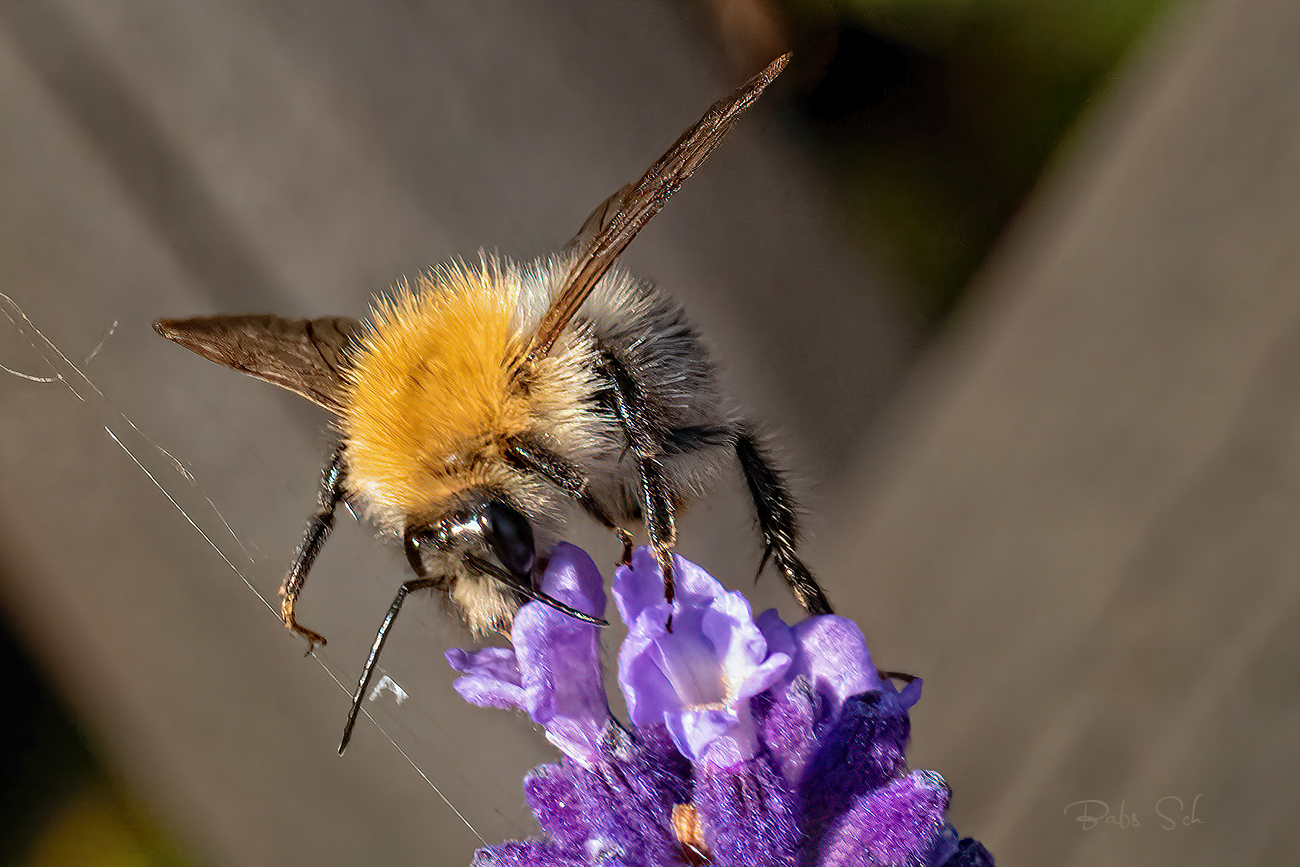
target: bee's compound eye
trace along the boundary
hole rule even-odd
[[[525,578],[531,574],[535,559],[534,536],[528,519],[520,512],[502,501],[492,501],[487,505],[486,512],[488,523],[487,541],[502,565],[514,575]]]

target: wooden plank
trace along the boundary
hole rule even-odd
[[[940,769],[955,789],[953,821],[986,841],[1001,863],[1089,865],[1279,863],[1293,856],[1292,808],[1300,801],[1300,752],[1293,739],[1300,703],[1295,661],[1300,655],[1300,439],[1300,117],[1294,97],[1300,84],[1300,6],[1276,0],[1224,0],[1195,7],[1125,79],[1122,93],[1027,212],[986,273],[954,332],[916,377],[859,479],[867,494],[846,500],[829,545],[841,545],[827,579],[863,576],[844,608],[863,615],[879,662],[926,677],[926,696],[913,716],[914,765]],[[1138,815],[1140,826],[1083,828],[1075,802],[1088,799]],[[1183,819],[1197,796],[1197,824],[1168,827],[1155,810],[1163,797],[1163,813]]]

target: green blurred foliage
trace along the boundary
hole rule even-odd
[[[0,865],[19,867],[185,867],[186,862],[157,826],[132,801],[93,756],[78,728],[0,622],[0,692],[11,699],[0,719]]]
[[[23,863],[27,867],[186,867],[187,863],[152,820],[122,796],[122,792],[97,774],[86,779],[81,786],[61,802],[34,842]]]
[[[910,290],[912,304],[933,322],[941,323],[1046,165],[1118,74],[1127,53],[1175,0],[776,0],[786,17],[800,55],[806,56],[804,108],[814,140],[842,184],[842,194],[855,231]]]

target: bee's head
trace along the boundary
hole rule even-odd
[[[471,565],[490,558],[517,583],[529,583],[536,560],[535,542],[532,524],[524,514],[504,497],[481,492],[458,498],[456,505],[434,522],[415,518],[408,520],[406,535],[421,546],[428,545],[447,559],[467,562]]]
[[[598,625],[606,625],[602,619],[578,610],[542,592],[534,581],[534,570],[538,563],[533,527],[528,517],[503,496],[482,493],[462,498],[458,506],[433,523],[416,521],[409,523],[404,534],[406,553],[413,569],[420,577],[432,577],[423,559],[426,546],[435,551],[445,572],[445,587],[450,597],[461,609],[470,628],[480,634],[508,628],[518,607],[528,599],[537,600],[571,617]]]

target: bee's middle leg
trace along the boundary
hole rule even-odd
[[[631,451],[635,455],[640,483],[640,504],[653,551],[663,571],[665,600],[672,604],[675,597],[675,585],[671,559],[671,550],[676,542],[675,504],[671,487],[664,470],[661,438],[645,412],[644,396],[641,387],[626,365],[612,354],[605,353],[602,369],[612,392],[615,413],[619,420]]]

